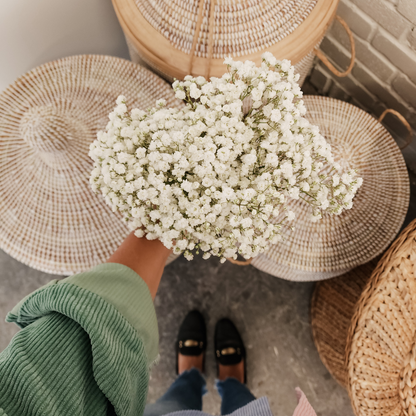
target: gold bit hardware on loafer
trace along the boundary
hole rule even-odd
[[[221,355],[230,355],[235,354],[237,353],[236,349],[232,347],[229,347],[221,350]],[[239,350],[238,353],[240,353]]]
[[[179,346],[180,348],[185,347],[198,347],[198,345],[201,349],[203,345],[203,342],[199,342],[195,340],[186,340],[185,342],[181,341],[179,342]]]

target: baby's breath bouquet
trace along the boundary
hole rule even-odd
[[[124,97],[119,97],[105,132],[100,132],[96,141],[91,145],[90,154],[95,166],[90,179],[93,190],[101,192],[114,211],[119,210],[137,236],[161,240],[165,246],[192,259],[195,251],[204,251],[203,257],[237,258],[238,253],[247,258],[254,257],[282,239],[283,231],[296,216],[286,207],[290,199],[302,199],[311,205],[311,221],[319,220],[323,212],[338,214],[352,206],[352,200],[362,181],[354,171],[342,173],[332,157],[330,146],[319,133],[319,129],[308,122],[300,88],[297,83],[298,78],[288,60],[278,61],[269,53],[264,53],[260,68],[252,62],[237,62],[228,57],[225,62],[229,71],[220,78],[186,77],[183,82],[175,81],[173,87],[177,97],[186,103],[182,109],[166,108],[164,100],[159,100],[154,108],[148,111],[127,108]]]

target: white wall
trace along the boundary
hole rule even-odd
[[[0,91],[4,89],[18,77],[34,67],[49,61],[67,56],[78,54],[103,54],[117,56],[129,59],[128,53],[123,34],[118,22],[110,0],[0,0]]]

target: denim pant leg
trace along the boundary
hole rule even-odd
[[[256,400],[255,396],[249,390],[246,385],[240,382],[236,379],[230,377],[223,381],[216,380],[216,384],[218,392],[222,399],[221,410],[221,415],[227,415],[232,413],[236,410],[246,405],[252,401]]]
[[[161,416],[173,412],[183,410],[202,410],[202,397],[206,392],[206,383],[204,378],[200,372],[195,368],[184,372],[175,380],[166,393],[153,404],[146,405],[144,412],[144,416]]]

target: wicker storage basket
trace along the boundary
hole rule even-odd
[[[273,53],[278,59],[290,59],[300,74],[301,86],[312,65],[313,59],[316,53],[338,76],[346,76],[352,69],[354,58],[354,43],[352,35],[345,23],[341,22],[350,35],[352,55],[351,64],[343,74],[333,67],[318,49],[327,30],[334,17],[339,0],[189,0],[113,0],[113,4],[126,37],[132,60],[137,63],[144,63],[171,82],[174,78],[183,79],[187,74],[220,77],[227,70],[223,63],[225,57],[230,55],[241,60],[250,60],[260,64],[261,54],[267,50]]]
[[[344,276],[320,283],[316,286],[312,304],[312,323],[314,339],[323,362],[338,381],[348,388],[354,412],[358,416],[377,416],[394,415],[407,416],[416,414],[416,363],[416,220],[414,220],[400,235],[381,259],[371,274],[372,263]],[[333,336],[327,336],[331,331],[335,331]]]
[[[0,247],[18,260],[32,267],[46,272],[65,275],[83,271],[106,260],[120,244],[130,231],[118,215],[114,214],[101,197],[94,194],[89,187],[89,177],[93,162],[88,157],[89,145],[95,139],[97,131],[105,127],[118,95],[124,93],[129,105],[144,108],[152,107],[157,99],[164,97],[170,106],[179,105],[169,85],[151,72],[126,60],[104,56],[85,56],[67,58],[45,64],[27,73],[6,89],[0,96]],[[174,260],[174,255],[167,262]]]
[[[348,362],[348,388],[354,411],[358,415],[416,415],[416,255],[416,220],[414,220],[402,233],[378,264],[363,292],[357,305],[349,330],[346,351]]]
[[[333,279],[322,281],[317,283],[313,294],[311,306],[311,323],[314,341],[322,361],[334,378],[345,388],[347,388],[347,372],[345,356],[345,350],[347,341],[348,331],[354,312],[355,306],[364,287],[377,264],[377,260],[373,260],[356,268],[339,277]]]
[[[314,223],[309,220],[310,208],[304,201],[300,200],[290,202],[292,210],[296,213],[295,230],[287,233],[284,241],[273,246],[265,253],[254,258],[251,264],[263,271],[288,280],[303,281],[321,280],[343,274],[357,266],[368,262],[384,251],[398,233],[403,223],[409,205],[409,181],[407,169],[403,157],[397,144],[381,123],[362,110],[350,104],[326,97],[306,96],[307,118],[320,127],[321,132],[331,144],[334,155],[345,169],[356,168],[365,181],[355,197],[353,208],[337,216],[324,215],[322,220]]]

